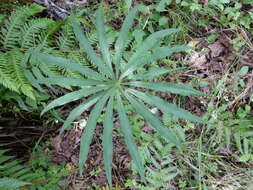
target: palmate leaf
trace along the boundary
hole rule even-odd
[[[81,104],[71,111],[69,115],[63,125],[60,131],[61,133],[69,127],[71,123],[72,122],[78,117],[85,111],[90,107],[96,103],[99,99],[100,98],[105,94],[105,92],[101,92],[89,98],[83,103]]]
[[[97,121],[103,109],[106,102],[110,96],[113,92],[114,91],[109,91],[98,101],[92,110],[89,117],[83,133],[81,138],[80,147],[79,164],[80,174],[82,174],[83,170],[83,166],[85,161],[86,161],[88,155],[89,149],[92,139],[93,134],[96,127]]]
[[[129,42],[128,40],[129,32],[133,24],[134,18],[136,14],[137,10],[137,7],[133,8],[135,9],[130,10],[128,15],[126,17],[121,28],[118,38],[115,44],[115,60],[116,76],[118,76],[119,69],[119,65],[121,60],[124,48],[127,46],[127,42]]]
[[[144,103],[146,103],[156,107],[165,113],[170,113],[180,118],[198,122],[205,123],[201,118],[193,115],[189,112],[180,108],[173,104],[168,103],[158,97],[146,94],[135,88],[143,88],[151,90],[178,94],[183,95],[204,95],[204,93],[182,84],[177,84],[165,82],[143,82],[173,71],[181,69],[181,68],[169,70],[165,69],[150,70],[144,73],[139,73],[139,69],[147,64],[157,61],[162,58],[169,56],[173,53],[187,50],[188,46],[166,46],[160,47],[162,43],[161,39],[176,32],[176,29],[166,29],[153,33],[142,42],[133,53],[123,52],[129,42],[130,31],[132,27],[137,8],[130,11],[125,20],[113,48],[106,38],[106,33],[104,23],[103,9],[101,7],[96,13],[96,18],[95,22],[99,47],[93,48],[81,28],[79,20],[72,14],[69,19],[76,39],[79,43],[80,49],[84,51],[91,63],[90,67],[75,61],[70,57],[67,59],[37,52],[31,54],[43,63],[37,64],[38,68],[32,68],[32,73],[35,77],[37,84],[66,86],[71,86],[80,87],[77,91],[71,92],[51,102],[42,112],[42,114],[52,109],[66,104],[73,101],[85,98],[84,102],[73,109],[65,121],[61,129],[61,133],[70,126],[73,121],[78,118],[81,114],[89,109],[91,110],[89,117],[81,138],[81,142],[79,160],[79,169],[81,174],[83,171],[83,166],[87,158],[89,151],[89,147],[100,115],[104,112],[103,131],[102,146],[103,144],[103,155],[106,175],[109,184],[112,185],[112,171],[113,145],[112,140],[113,124],[114,118],[119,120],[121,130],[127,147],[139,174],[142,180],[145,181],[144,170],[141,156],[136,145],[125,107],[127,103],[152,126],[151,127],[161,135],[164,139],[173,143],[179,148],[181,148],[181,143],[179,139],[170,128],[164,127],[162,123],[148,108]],[[78,72],[78,77],[58,77],[46,69],[45,65],[57,66],[72,72]],[[120,65],[122,62],[126,63],[124,68]],[[139,79],[133,82],[132,78]],[[36,66],[36,62],[32,65]],[[139,74],[135,78],[136,73]],[[100,58],[99,52],[102,56]],[[117,114],[113,114],[117,111]]]
[[[72,26],[76,37],[79,42],[80,46],[80,48],[86,52],[91,60],[91,61],[94,65],[95,66],[100,70],[100,72],[104,73],[112,78],[114,78],[114,75],[111,70],[107,67],[105,65],[101,59],[92,48],[89,42],[82,31],[80,27],[80,25],[77,19],[72,15],[71,20],[71,24]]]
[[[145,102],[152,106],[155,106],[165,113],[169,113],[179,118],[187,119],[188,120],[205,124],[207,124],[208,123],[201,118],[197,116],[190,113],[190,112],[179,107],[174,104],[167,103],[167,102],[156,96],[153,96],[149,94],[141,92],[137,90],[132,89],[128,89],[128,92],[141,99]]]
[[[128,118],[126,114],[124,106],[122,102],[122,100],[119,94],[117,96],[117,101],[119,116],[120,125],[122,132],[124,136],[127,147],[128,148],[132,159],[137,168],[137,170],[139,173],[143,181],[145,181],[144,170],[141,158],[139,154],[138,149],[134,141],[134,136],[133,138],[131,127],[129,123]]]
[[[107,178],[110,186],[112,186],[112,176],[111,172],[112,168],[113,150],[112,138],[113,124],[113,112],[114,96],[111,96],[108,102],[107,107],[105,113],[105,117],[103,125],[103,147],[103,153],[105,169]]]
[[[109,47],[106,38],[104,24],[104,15],[102,7],[96,12],[96,27],[98,35],[99,43],[102,53],[103,57],[105,61],[105,62],[110,70],[111,73],[113,73],[111,60],[110,56]]]
[[[62,86],[70,86],[68,85],[75,86],[82,86],[99,85],[106,84],[106,82],[99,81],[91,79],[74,78],[70,77],[54,77],[49,78],[39,78],[37,81],[38,83],[50,85],[55,84]]]
[[[93,70],[89,68],[79,64],[72,60],[67,59],[50,55],[48,54],[44,54],[36,52],[32,52],[34,53],[32,55],[42,61],[46,62],[46,63],[55,65],[63,68],[68,69],[72,71],[78,72],[88,77],[95,78],[98,80],[103,80],[107,79],[100,74]]]
[[[178,84],[166,82],[148,82],[136,81],[132,81],[134,82],[130,82],[124,83],[127,85],[143,88],[149,89],[157,91],[173,93],[183,95],[185,96],[190,95],[194,95],[205,96],[206,94],[190,87],[182,84]]]
[[[108,88],[107,86],[95,86],[97,87],[86,88],[76,91],[69,93],[61,97],[56,99],[46,106],[43,110],[41,114],[43,114],[51,109],[52,109],[59,106],[66,104],[70,102],[78,100],[78,99],[86,97],[90,95],[98,92],[102,90],[104,90]]]

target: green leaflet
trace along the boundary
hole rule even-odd
[[[129,32],[133,24],[133,21],[137,11],[137,7],[133,8],[135,9],[130,10],[128,15],[126,17],[121,28],[118,38],[115,44],[115,59],[116,75],[118,76],[119,69],[119,65],[122,57],[123,51],[124,49],[127,45],[128,40]]]
[[[105,94],[105,92],[101,92],[89,98],[83,103],[78,106],[74,109],[73,109],[65,121],[60,131],[60,133],[61,133],[69,127],[71,123],[72,122],[78,117],[86,110],[91,106],[96,103],[99,99],[100,98]]]
[[[124,83],[124,84],[137,87],[149,89],[164,92],[166,92],[178,94],[186,96],[189,95],[195,95],[202,96],[206,95],[206,94],[200,91],[194,89],[188,86],[182,84],[178,84],[166,82],[148,82],[136,81],[132,81],[134,82],[130,82]]]
[[[105,113],[105,119],[103,125],[103,142],[102,140],[103,148],[103,153],[105,169],[107,178],[110,186],[112,186],[112,176],[111,172],[112,168],[113,150],[112,138],[113,126],[113,112],[114,96],[111,96],[108,102],[107,107]]]
[[[70,18],[70,22],[72,26],[76,37],[79,42],[80,46],[81,49],[85,51],[91,60],[91,61],[94,65],[95,66],[100,70],[100,72],[104,73],[112,78],[114,78],[114,74],[111,72],[109,68],[105,66],[105,65],[101,59],[92,48],[88,40],[87,40],[80,27],[79,24],[78,20],[72,15]]]
[[[53,101],[44,108],[41,114],[41,115],[53,108],[66,104],[70,102],[75,101],[81,98],[86,97],[90,95],[98,92],[102,90],[105,90],[109,88],[108,86],[95,86],[97,87],[86,88],[76,91],[66,94],[65,95],[58,98]]]
[[[197,116],[190,113],[190,112],[179,107],[174,104],[167,103],[167,102],[156,96],[148,95],[150,94],[145,93],[132,89],[128,89],[128,92],[141,99],[145,102],[153,106],[155,106],[163,112],[165,113],[169,113],[179,118],[187,119],[188,120],[201,123],[203,124],[207,124],[208,122]]]
[[[79,163],[79,167],[80,173],[81,175],[83,172],[83,166],[87,158],[89,150],[90,144],[91,143],[95,128],[96,128],[97,120],[99,117],[100,116],[105,104],[112,92],[113,91],[109,91],[97,102],[91,112],[84,130],[82,134],[80,145]]]
[[[79,73],[89,77],[98,79],[99,80],[105,80],[107,79],[100,74],[89,68],[75,62],[76,61],[66,59],[64,58],[53,56],[52,55],[35,52],[33,52],[32,55],[45,62],[48,64],[56,65],[57,66],[68,69],[72,71],[79,72]]]
[[[129,123],[122,100],[119,94],[117,96],[117,101],[119,117],[120,125],[122,131],[125,138],[125,140],[127,147],[129,150],[131,157],[133,160],[134,164],[135,164],[140,175],[142,180],[145,181],[144,169],[143,166],[140,155],[139,154],[138,149],[135,143],[134,138],[132,134],[131,125],[130,127]]]
[[[137,101],[132,97],[126,93],[125,92],[125,97],[126,97],[133,107],[144,119],[148,121],[155,130],[163,137],[167,140],[173,143],[178,147],[180,148],[181,146],[181,144],[171,130],[163,126],[163,125],[160,120],[155,117],[146,107]]]
[[[37,79],[37,82],[43,84],[51,85],[55,84],[61,86],[70,86],[68,85],[77,86],[82,86],[99,85],[105,85],[106,83],[104,82],[91,79],[72,78],[70,77],[52,77],[50,78],[41,78]]]
[[[103,57],[105,61],[105,62],[110,70],[110,73],[112,73],[114,77],[110,55],[109,48],[106,38],[104,24],[104,15],[102,7],[96,12],[96,27],[98,35],[99,43],[102,53]]]

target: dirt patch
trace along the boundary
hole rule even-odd
[[[102,126],[98,125],[96,130],[94,136],[90,149],[87,162],[85,162],[83,175],[81,176],[77,173],[71,176],[69,180],[69,185],[73,187],[77,190],[91,189],[94,184],[99,187],[105,186],[107,185],[107,181],[104,169],[102,143],[101,139],[102,133]],[[83,128],[84,127],[80,127],[80,122],[84,122],[81,119],[72,129],[67,131],[62,134],[57,136],[52,139],[52,143],[53,159],[54,163],[59,164],[63,162],[70,164],[74,168],[78,169],[78,164],[80,148],[80,140]],[[114,153],[113,164],[113,170],[112,172],[114,185],[118,185],[123,186],[126,178],[130,176],[130,156],[123,142],[123,138],[113,136],[113,149]]]

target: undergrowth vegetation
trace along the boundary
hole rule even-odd
[[[89,189],[174,190],[253,189],[253,140],[252,136],[253,122],[252,107],[253,103],[252,34],[253,2],[249,0],[212,0],[208,1],[186,0],[105,1],[101,4],[93,1],[77,4],[64,18],[52,17],[54,10],[70,10],[61,2],[49,0],[49,5],[30,3],[24,6],[13,5],[14,9],[10,14],[1,12],[0,17],[0,130],[4,132],[0,137],[0,190],[39,189]],[[25,115],[40,117],[44,126],[48,125],[32,147],[27,147],[27,138],[21,139],[9,126],[11,117],[15,120],[28,120]],[[18,142],[28,149],[26,154],[20,159],[14,144]],[[47,129],[56,126],[54,133],[46,134]],[[63,151],[70,143],[74,147],[72,151]],[[6,12],[7,6],[0,3],[0,9]],[[82,121],[82,126],[78,128],[75,124]],[[72,138],[71,131],[76,134],[74,142]],[[16,141],[8,143],[8,138]],[[68,7],[71,2],[64,1]],[[124,142],[128,150],[123,147]]]

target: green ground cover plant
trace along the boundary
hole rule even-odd
[[[32,154],[32,158],[30,159],[30,163],[27,163],[22,160],[18,159],[13,156],[7,156],[6,153],[10,154],[10,150],[0,150],[0,165],[1,163],[0,172],[0,188],[3,190],[16,190],[21,189],[21,190],[25,189],[32,190],[49,190],[54,189],[56,190],[61,189],[59,185],[64,183],[64,177],[69,176],[73,171],[64,164],[58,166],[53,164],[50,160],[51,156],[49,155],[45,155],[45,152],[39,146]]]
[[[79,22],[73,15],[69,18],[76,37],[79,42],[80,48],[86,52],[89,59],[94,67],[93,69],[77,64],[74,60],[66,59],[38,52],[33,52],[31,56],[50,64],[59,65],[73,71],[78,72],[84,76],[83,78],[67,78],[37,77],[37,82],[41,84],[67,86],[77,86],[81,89],[65,95],[55,100],[45,107],[42,113],[54,108],[84,97],[88,99],[71,111],[69,115],[61,129],[62,132],[67,129],[74,120],[90,107],[94,105],[81,138],[80,157],[79,163],[80,173],[83,171],[83,165],[87,158],[91,141],[98,119],[105,107],[105,119],[103,123],[104,129],[103,137],[104,161],[107,177],[110,184],[112,184],[111,173],[112,151],[112,130],[114,114],[113,106],[115,102],[122,132],[125,138],[126,144],[130,152],[132,158],[142,179],[144,180],[144,168],[134,140],[124,106],[127,102],[159,133],[167,140],[174,143],[178,148],[182,147],[180,141],[169,128],[164,127],[161,121],[156,117],[152,113],[149,109],[143,102],[156,107],[163,112],[171,113],[177,117],[201,123],[206,123],[205,121],[187,111],[180,108],[173,104],[170,104],[160,98],[149,93],[145,93],[136,89],[141,88],[151,90],[179,94],[184,96],[191,95],[205,95],[205,94],[186,85],[166,82],[149,82],[139,73],[135,74],[139,67],[144,67],[150,63],[168,56],[175,52],[183,51],[188,48],[184,46],[161,46],[161,39],[166,36],[171,35],[178,31],[175,29],[167,29],[156,32],[151,35],[144,40],[131,55],[127,58],[124,50],[129,43],[128,36],[138,8],[133,9],[126,17],[114,46],[115,52],[111,54],[105,35],[103,10],[101,7],[96,13],[96,26],[99,46],[103,59],[93,50],[87,39],[79,26]],[[149,80],[153,78],[164,74],[170,72],[170,70],[162,69],[158,69],[154,71],[149,71],[150,76]]]

